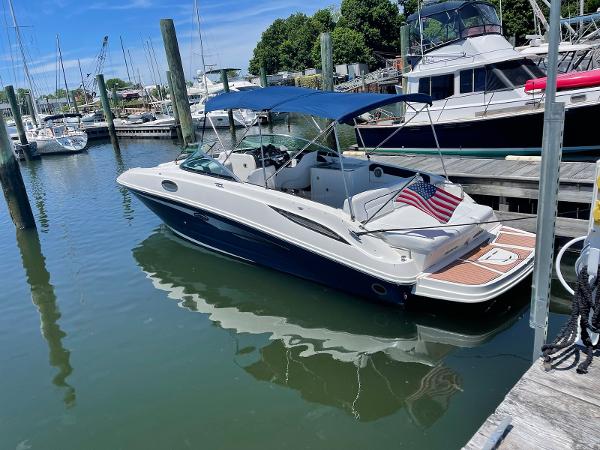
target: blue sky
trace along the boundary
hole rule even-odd
[[[140,73],[145,84],[153,84],[158,75],[152,75],[143,42],[152,41],[163,80],[166,66],[159,25],[160,18],[172,18],[175,22],[184,69],[189,78],[200,66],[198,27],[193,19],[193,0],[13,0],[15,11],[29,58],[29,65],[40,93],[53,92],[56,85],[56,34],[60,36],[64,64],[70,89],[81,84],[77,61],[80,60],[84,73],[93,73],[103,36],[109,35],[109,46],[104,71],[106,78],[118,77],[127,78],[119,40],[121,36],[134,61],[134,66]],[[335,2],[312,0],[273,0],[260,2],[245,0],[199,0],[201,19],[207,62],[221,66],[238,67],[245,70],[253,49],[261,34],[274,19],[299,11],[310,14]],[[0,28],[0,69],[1,85],[13,84],[18,87],[26,87],[19,54],[15,44],[14,32],[8,7],[8,0],[0,0]]]

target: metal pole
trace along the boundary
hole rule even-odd
[[[0,113],[0,181],[11,218],[18,229],[35,228],[36,225],[18,163],[13,153],[5,123],[4,118]]]
[[[167,60],[172,79],[172,83],[178,110],[184,146],[186,146],[195,142],[195,137],[186,85],[176,33],[173,21],[172,19],[161,19],[160,24]]]
[[[228,80],[228,76],[227,71],[226,69],[222,69],[221,72],[221,77],[223,85],[224,92],[227,93],[230,91]],[[230,108],[228,111],[228,117],[230,130],[233,134],[235,131],[235,125],[233,117],[233,112]]]
[[[564,120],[564,103],[555,103],[558,54],[558,48],[560,37],[560,0],[552,0],[550,11],[550,21],[548,55],[548,64],[542,148],[542,156],[537,217],[535,258],[531,302],[530,325],[535,331],[533,354],[534,361],[541,355],[541,346],[546,342],[549,307],[549,301],[554,243],[555,222],[556,218],[560,163],[562,154],[562,144]]]
[[[347,183],[343,161],[343,156],[339,140],[338,132],[337,127],[337,121],[333,126],[333,133],[336,144],[338,156],[339,157],[340,165],[345,192],[346,198],[348,203],[351,219],[353,221],[355,220],[355,216],[353,208],[352,202],[347,184]]]
[[[182,141],[182,136],[178,110],[177,108],[177,104],[175,100],[175,96],[173,88],[173,84],[171,75],[170,71],[166,71],[166,75],[168,84],[170,100],[177,129],[178,140]]]
[[[109,101],[107,93],[103,74],[98,74],[96,77],[99,92],[104,112],[112,145],[115,151],[119,152],[120,150],[113,119],[113,114],[111,110]]]
[[[333,65],[332,44],[331,35],[328,31],[320,35],[321,52],[322,72],[322,91],[333,91],[334,86],[333,73]]]

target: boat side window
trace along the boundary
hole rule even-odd
[[[423,93],[431,96],[433,101],[444,99],[454,95],[454,74],[445,74],[439,76],[419,78],[419,93]]]
[[[485,91],[486,83],[486,69],[482,67],[479,68],[464,70],[460,72],[460,93],[466,93],[481,92]]]
[[[230,171],[217,161],[201,153],[190,156],[190,157],[181,164],[181,168],[185,170],[200,173],[211,176],[221,178],[232,180],[236,180]]]

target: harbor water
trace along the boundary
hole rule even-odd
[[[129,167],[153,166],[176,158],[180,149],[170,141],[121,140],[121,153],[116,155],[109,143],[92,145],[86,153],[45,158],[21,166],[38,226],[37,231],[15,232],[4,202],[0,201],[0,380],[0,449],[235,449],[461,448],[530,365],[533,337],[529,324],[529,280],[496,301],[473,307],[419,299],[403,308],[377,305],[297,278],[197,249],[171,234],[159,219],[114,180]],[[554,336],[569,310],[567,295],[556,283],[551,310],[549,335]]]

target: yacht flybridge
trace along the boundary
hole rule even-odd
[[[493,6],[485,1],[468,0],[430,3],[408,18],[411,70],[404,75],[408,93],[426,93],[432,96],[431,120],[435,123],[439,145],[444,153],[480,156],[491,156],[513,154],[541,154],[544,105],[544,89],[530,90],[525,88],[528,81],[545,77],[545,73],[536,63],[514,48],[502,35],[502,26]],[[371,122],[357,127],[357,139],[359,147],[386,152],[436,153],[436,143],[430,129],[428,110],[419,113],[409,106],[404,117],[391,117],[384,112]],[[600,140],[597,133],[590,132],[600,111],[600,85],[588,77],[589,83],[557,90],[556,101],[565,103],[564,152],[600,151]]]
[[[405,95],[332,93],[293,87],[271,87],[259,90],[223,94],[207,101],[206,111],[243,108],[258,111],[298,113],[329,119],[333,122],[310,141],[289,136],[264,134],[246,135],[233,148],[224,146],[220,140],[202,143],[198,150],[184,160],[166,163],[153,168],[134,168],[123,173],[117,181],[132,191],[178,235],[195,244],[249,262],[266,266],[358,295],[392,303],[400,303],[413,295],[470,303],[482,302],[498,296],[524,279],[532,271],[535,235],[500,224],[490,207],[477,204],[457,185],[438,175],[416,172],[396,166],[342,156],[339,145],[333,150],[322,143],[331,132],[337,141],[339,124],[350,123],[361,114],[379,107],[407,100],[422,110],[429,106],[430,97],[422,94]]]

